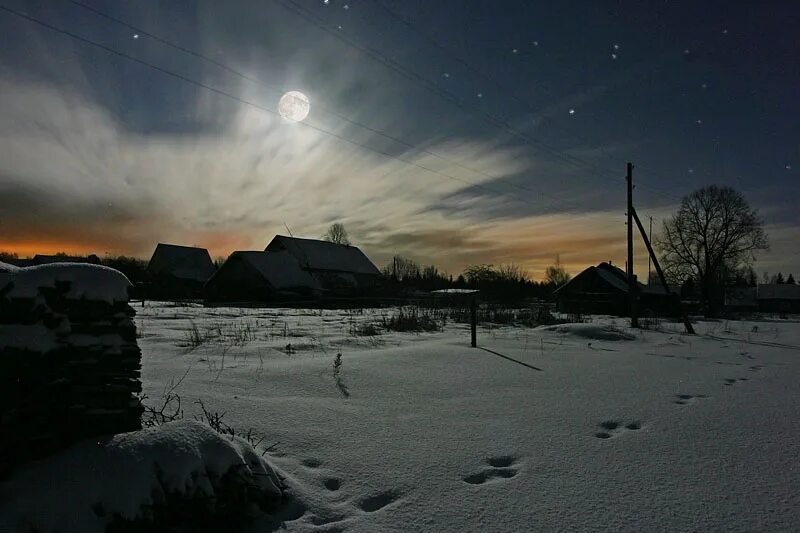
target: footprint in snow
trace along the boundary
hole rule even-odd
[[[630,431],[638,431],[642,426],[640,422],[635,420],[627,423],[623,427],[622,423],[616,420],[606,420],[597,425],[604,431],[595,432],[594,437],[601,439],[608,439],[618,435],[627,430]]]
[[[391,489],[386,491],[382,491],[376,494],[366,496],[358,500],[356,504],[361,510],[368,513],[372,513],[378,511],[391,504],[397,501],[402,494],[400,491]]]
[[[322,482],[323,486],[330,491],[337,491],[341,487],[341,483],[339,479],[335,478],[325,478]]]
[[[320,460],[313,458],[308,458],[310,459],[305,459],[301,461],[301,464],[306,467],[314,469],[319,468],[322,464]]]
[[[731,386],[740,381],[747,381],[750,379],[746,378],[728,378],[726,379],[725,379],[723,384],[726,386]]]
[[[489,467],[481,471],[469,475],[463,478],[463,481],[469,484],[477,485],[499,479],[507,479],[512,478],[517,475],[518,469],[514,467],[517,460],[514,456],[496,456],[487,458],[485,461]]]
[[[706,399],[709,397],[706,395],[697,395],[681,394],[677,394],[673,403],[680,405],[684,405],[693,403],[699,399]]]

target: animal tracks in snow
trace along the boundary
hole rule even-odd
[[[747,378],[728,378],[724,380],[723,384],[726,386],[731,386],[737,383],[738,382],[749,381],[749,379]]]
[[[469,484],[478,485],[493,481],[512,478],[517,475],[518,470],[515,466],[517,462],[517,458],[510,456],[496,456],[487,458],[485,461],[488,467],[478,472],[469,475],[463,478],[463,481]]]
[[[618,436],[624,432],[629,431],[638,431],[642,426],[641,422],[634,420],[623,425],[622,422],[615,420],[607,420],[597,424],[602,431],[595,432],[594,436],[599,439],[609,439]]]
[[[710,396],[699,394],[701,395],[680,394],[676,394],[673,403],[680,405],[685,405],[694,403],[698,400],[708,399]]]
[[[356,504],[363,512],[372,513],[378,511],[398,500],[402,493],[396,490],[387,490],[371,495],[363,497],[356,502]]]

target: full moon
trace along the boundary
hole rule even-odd
[[[295,122],[301,122],[308,116],[310,109],[310,105],[308,97],[304,94],[298,91],[291,91],[284,94],[280,99],[278,105],[278,111],[281,116],[288,120]]]

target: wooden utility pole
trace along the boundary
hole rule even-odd
[[[648,274],[646,282],[647,286],[651,284],[652,258],[648,253]],[[652,241],[652,233],[653,217],[649,215],[649,232],[648,237],[651,243]]]
[[[637,289],[637,282],[634,276],[633,233],[633,191],[632,174],[633,164],[628,161],[627,166],[626,180],[627,184],[627,260],[626,269],[629,291],[629,308],[631,320],[631,327],[638,328]]]
[[[672,292],[667,282],[666,278],[653,249],[651,243],[637,214],[631,205],[630,209],[641,234],[661,282],[667,295],[672,295],[681,311],[687,333],[695,334],[694,329],[680,301],[680,296]]]

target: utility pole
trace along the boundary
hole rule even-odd
[[[629,291],[629,306],[631,321],[631,327],[638,328],[637,289],[637,283],[634,276],[633,233],[633,189],[632,176],[633,164],[628,161],[626,174],[627,190],[627,261],[626,267]]]
[[[650,285],[651,277],[651,268],[652,258],[648,253],[648,270],[647,285]],[[649,215],[649,232],[648,237],[650,242],[652,243],[652,233],[653,217]]]

